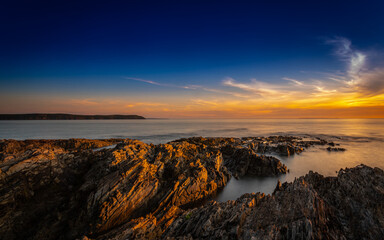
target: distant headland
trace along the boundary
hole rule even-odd
[[[0,120],[102,120],[123,119],[146,119],[142,116],[136,115],[86,115],[64,114],[52,114],[38,113],[35,113],[31,114],[0,114]]]

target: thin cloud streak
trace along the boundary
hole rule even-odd
[[[157,82],[150,80],[143,79],[139,78],[128,77],[124,77],[124,79],[132,80],[146,83],[159,86],[170,87],[183,88],[181,87],[176,85],[170,84],[166,84]]]
[[[207,92],[218,93],[223,94],[230,95],[241,98],[247,98],[251,96],[243,94],[242,94],[234,92],[217,89],[209,88],[199,85],[189,85],[183,86],[171,84],[164,83],[160,83],[155,81],[138,78],[128,77],[124,77],[125,79],[137,81],[146,83],[159,86],[176,88],[190,90],[202,90]]]
[[[295,79],[294,79],[286,77],[285,77],[281,79],[288,81],[289,81],[299,86],[303,86],[305,84],[300,81]]]

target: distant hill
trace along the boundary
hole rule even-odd
[[[0,120],[91,120],[98,119],[96,120],[111,119],[145,119],[144,117],[137,115],[84,115],[62,114],[42,114],[38,113],[36,114],[0,114]]]

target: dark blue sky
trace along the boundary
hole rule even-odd
[[[146,95],[149,88],[154,87],[150,92],[160,95],[171,91],[158,86],[150,86],[142,82],[123,79],[129,77],[152,80],[163,84],[216,86],[227,76],[243,82],[253,78],[271,83],[280,82],[284,76],[303,80],[316,77],[317,72],[345,71],[345,63],[334,56],[330,45],[325,43],[328,39],[340,36],[350,40],[355,48],[368,52],[382,51],[384,42],[384,0],[362,1],[103,1],[15,1],[0,2],[0,79],[1,93],[51,94],[95,96],[95,94]]]

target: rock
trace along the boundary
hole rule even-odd
[[[43,239],[68,238],[69,228],[77,229],[71,223],[73,217],[80,213],[79,209],[82,203],[81,196],[76,196],[76,191],[89,167],[97,160],[99,153],[93,153],[92,148],[105,146],[117,143],[122,139],[97,140],[72,139],[68,140],[28,140],[24,141],[6,140],[0,141],[0,213],[0,239],[16,239],[39,238]]]
[[[202,207],[193,209],[185,212],[172,223],[163,234],[162,238],[167,239],[295,239],[382,239],[384,235],[384,172],[380,169],[361,165],[355,168],[340,171],[338,177],[324,177],[316,173],[311,172],[305,176],[297,179],[292,183],[285,183],[278,186],[273,194],[266,196],[260,193],[244,195],[235,201],[228,201],[223,203],[211,202]]]
[[[231,176],[240,177],[247,175],[256,176],[273,176],[286,173],[287,169],[277,158],[260,154],[259,149],[280,154],[294,154],[316,144],[327,144],[320,140],[304,141],[299,138],[274,136],[266,138],[194,138],[182,139],[165,144],[154,145],[128,139],[89,140],[85,139],[55,140],[28,140],[24,141],[0,140],[0,239],[154,239],[171,238],[186,239],[209,238],[262,238],[272,236],[296,236],[317,237],[321,229],[335,235],[326,236],[354,236],[340,232],[339,223],[345,229],[352,229],[350,221],[357,221],[350,212],[363,219],[362,230],[371,231],[369,236],[376,237],[379,230],[370,230],[367,226],[378,227],[382,220],[382,205],[377,205],[383,195],[382,171],[363,166],[355,170],[340,171],[338,178],[327,178],[311,173],[291,184],[278,184],[272,197],[261,194],[246,194],[237,200],[225,203],[209,202],[226,184]],[[351,200],[359,196],[364,205],[358,206]],[[338,186],[339,178],[345,179],[342,191]],[[350,204],[353,209],[338,205],[339,203]],[[368,188],[360,195],[359,188]],[[350,178],[346,177],[350,172],[355,172]],[[355,195],[346,195],[348,190]],[[370,176],[365,178],[361,172]],[[378,179],[374,183],[370,178]]]
[[[220,150],[224,160],[224,164],[234,177],[238,178],[246,175],[255,176],[273,176],[287,173],[288,169],[280,160],[274,157],[256,154],[253,148],[248,145],[250,143],[238,138],[211,138],[193,137],[195,138],[182,139],[174,141],[175,142],[185,141],[191,143],[198,145],[207,146]],[[245,139],[249,141],[249,138]]]
[[[169,225],[178,212],[214,195],[220,189],[224,187],[230,177],[225,166],[220,151],[205,145],[198,145],[182,142],[169,144],[151,145],[128,139],[120,143],[113,149],[104,149],[96,152],[89,148],[103,147],[98,141],[69,140],[51,141],[3,141],[1,146],[2,150],[0,192],[0,209],[3,214],[0,217],[0,235],[6,239],[72,239],[84,236],[92,238],[125,223],[135,226],[144,226],[152,222],[156,222],[156,228]],[[137,233],[132,231],[133,238]],[[153,229],[148,226],[148,231]]]
[[[241,177],[246,175],[253,176],[271,176],[276,175],[283,174],[287,173],[287,167],[283,164],[277,158],[270,156],[259,155],[255,153],[252,149],[248,148],[236,148],[230,145],[227,145],[221,149],[223,153],[224,164],[228,169],[236,178]]]
[[[150,213],[158,220],[174,207],[181,207],[193,204],[215,194],[217,190],[224,187],[230,176],[223,164],[223,160],[219,151],[205,146],[200,146],[184,142],[168,144],[162,144],[155,146],[132,140],[127,140],[122,144],[118,145],[112,152],[107,161],[108,165],[101,165],[92,169],[86,179],[97,179],[96,186],[88,197],[88,207],[94,211],[88,212],[90,221],[96,220],[92,233],[100,233],[133,219]]]
[[[333,147],[329,147],[326,149],[330,152],[331,152],[334,151],[332,152],[346,151],[346,149],[344,148]]]

